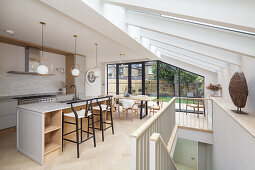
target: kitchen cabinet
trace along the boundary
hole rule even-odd
[[[17,100],[13,99],[8,99],[4,100],[1,100],[0,103],[0,130],[3,129],[11,127],[16,126],[16,114]]]

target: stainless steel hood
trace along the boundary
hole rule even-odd
[[[37,75],[35,74],[32,68],[33,64],[36,69],[39,66],[40,62],[40,52],[39,48],[37,48],[28,46],[26,47],[25,48],[25,72],[19,71],[9,71],[6,73],[17,74],[24,74]]]

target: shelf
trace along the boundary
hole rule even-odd
[[[61,127],[54,125],[47,125],[49,126],[45,127],[45,129],[44,133],[46,134],[56,130],[61,129]]]
[[[61,145],[54,143],[48,143],[50,144],[46,144],[44,150],[44,155],[48,154],[49,153],[54,151],[55,150],[59,149],[61,146]]]

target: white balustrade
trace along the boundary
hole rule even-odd
[[[153,133],[151,137],[150,138],[150,170],[176,170],[176,167],[172,158],[169,152],[165,143],[159,133]]]
[[[159,133],[161,136],[162,140],[167,144],[169,140],[174,127],[175,127],[175,98],[174,98],[164,106],[161,110],[148,120],[131,135],[132,155],[132,170],[149,170],[150,168],[150,136],[154,133]]]
[[[194,98],[176,97],[176,125],[186,127],[195,128],[199,129],[212,130],[213,123],[212,120],[213,115],[212,104],[212,100],[209,98]]]

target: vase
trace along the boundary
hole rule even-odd
[[[210,93],[211,92],[210,96],[216,96],[217,92],[218,91],[212,91],[211,89]]]
[[[62,88],[62,94],[66,94],[66,88]]]

